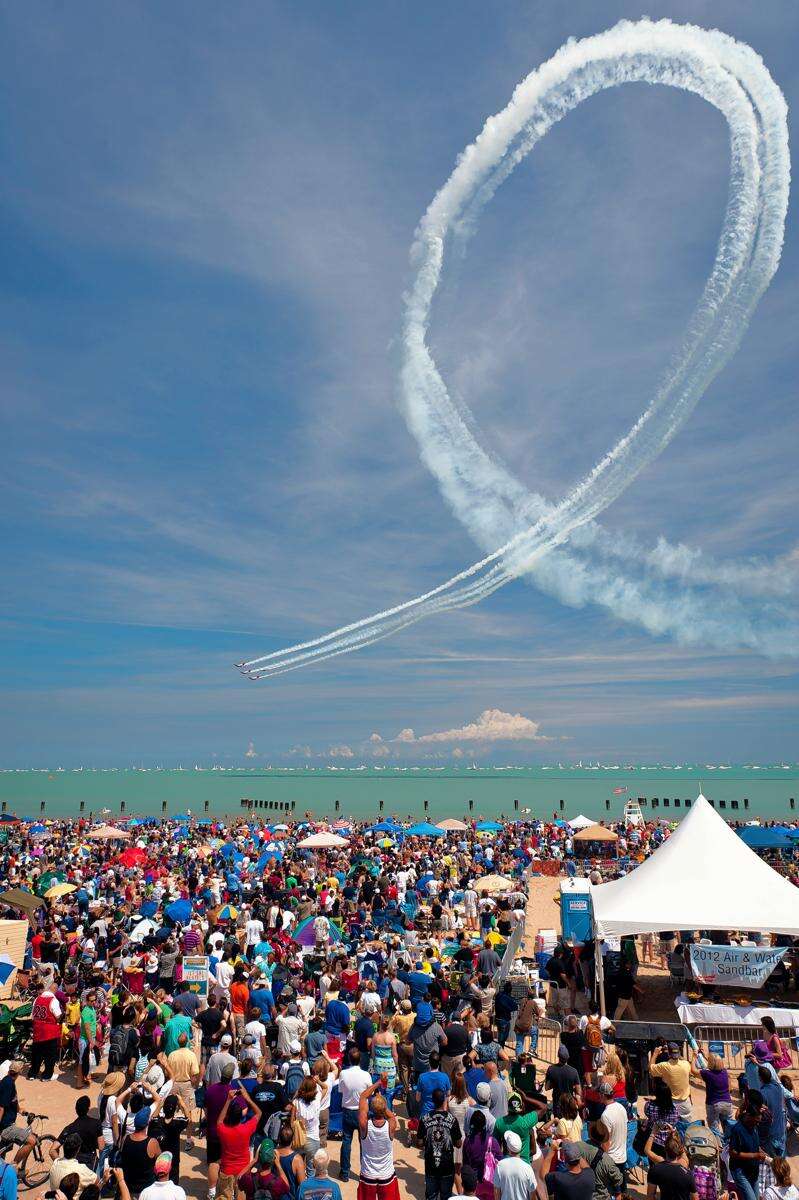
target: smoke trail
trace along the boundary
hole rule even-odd
[[[738,346],[753,310],[779,265],[787,207],[790,170],[785,99],[754,50],[717,31],[646,20],[624,23],[584,41],[571,41],[519,84],[505,110],[489,118],[429,207],[418,228],[411,253],[415,276],[404,306],[401,382],[404,416],[419,445],[422,460],[436,478],[444,498],[486,557],[422,596],[312,640],[239,665],[253,679],[276,674],[368,645],[426,616],[479,602],[510,580],[522,577],[569,605],[599,604],[617,617],[656,633],[725,648],[744,646],[773,655],[799,653],[799,630],[790,598],[797,581],[797,563],[717,565],[684,548],[661,542],[651,551],[602,529],[594,520],[666,446]],[[731,165],[728,201],[714,265],[682,343],[657,392],[632,427],[556,506],[530,491],[477,443],[468,414],[453,402],[426,343],[432,302],[442,277],[447,247],[466,245],[482,209],[513,170],[555,124],[582,101],[604,89],[633,81],[663,84],[696,93],[722,112],[729,126]]]

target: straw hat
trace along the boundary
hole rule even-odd
[[[126,1081],[126,1077],[124,1073],[119,1071],[113,1071],[107,1075],[102,1085],[101,1091],[103,1095],[112,1095],[119,1091],[124,1085]]]

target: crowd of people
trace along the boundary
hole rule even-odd
[[[643,1085],[578,975],[568,972],[569,950],[557,951],[550,1000],[563,1019],[555,1062],[535,1056],[544,1004],[536,987],[521,988],[502,977],[503,950],[525,918],[525,873],[532,862],[568,837],[561,825],[530,822],[483,830],[472,821],[438,835],[405,836],[386,821],[371,829],[337,823],[340,844],[301,846],[309,827],[271,827],[252,821],[223,825],[210,822],[129,822],[123,837],[85,822],[3,823],[1,915],[29,918],[25,967],[17,982],[31,990],[30,1045],[0,1068],[0,1200],[14,1200],[38,1155],[48,1171],[42,1194],[60,1200],[118,1195],[124,1200],[185,1200],[186,1189],[215,1200],[342,1200],[341,1185],[357,1174],[358,1200],[400,1200],[396,1147],[401,1136],[419,1151],[418,1170],[403,1166],[405,1193],[437,1200],[460,1194],[487,1200],[608,1200],[626,1195],[634,1160],[648,1164],[648,1186],[665,1200],[694,1198],[697,1176],[690,1157],[691,1086],[707,1089],[707,1120],[724,1146],[728,1175],[741,1200],[798,1200],[785,1155],[791,1109],[790,1050],[772,1029],[755,1043],[736,1109],[720,1063],[685,1059],[678,1045],[655,1048],[647,1073],[653,1097],[638,1099]],[[20,1113],[19,1080],[69,1080],[75,1086],[74,1115],[47,1149]],[[646,826],[646,848],[658,832]]]

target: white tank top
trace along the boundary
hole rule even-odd
[[[367,1134],[360,1144],[361,1155],[360,1176],[363,1182],[386,1182],[393,1178],[395,1173],[393,1157],[393,1151],[388,1118],[380,1128],[369,1119],[367,1127]]]

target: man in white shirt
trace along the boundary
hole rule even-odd
[[[371,1074],[360,1066],[360,1053],[356,1048],[350,1052],[351,1065],[340,1073],[338,1081],[342,1104],[342,1141],[340,1157],[340,1178],[345,1181],[349,1179],[350,1171],[353,1134],[358,1127],[358,1113],[360,1098],[363,1092],[372,1086]]]
[[[362,1014],[368,1016],[373,1016],[380,1012],[382,1008],[382,1003],[376,989],[376,984],[374,980],[367,980],[365,987],[366,989],[362,995],[358,1006]]]
[[[511,1130],[505,1133],[504,1140],[506,1155],[497,1165],[494,1176],[494,1192],[495,1200],[527,1200],[534,1195],[536,1188],[536,1178],[531,1166],[520,1158],[522,1143],[518,1134]]]
[[[621,1170],[624,1177],[624,1190],[626,1190],[627,1140],[628,1130],[628,1115],[624,1106],[613,1098],[613,1085],[608,1081],[604,1081],[600,1086],[599,1090],[605,1105],[601,1119],[610,1132],[610,1137],[607,1153]]]
[[[173,1155],[167,1151],[158,1155],[154,1164],[155,1181],[140,1192],[140,1200],[186,1200],[186,1194],[184,1189],[169,1179]]]
[[[262,921],[250,915],[246,923],[245,928],[246,944],[248,952],[251,952],[254,947],[259,944],[263,937],[264,927]],[[251,957],[251,953],[248,953],[248,957]]]

